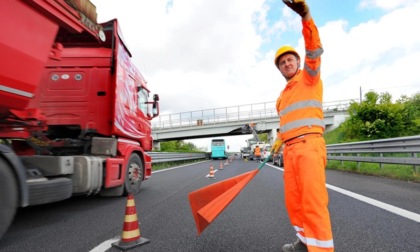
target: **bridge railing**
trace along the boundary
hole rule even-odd
[[[193,127],[205,125],[224,124],[240,122],[249,122],[261,120],[265,120],[269,118],[274,118],[278,116],[275,106],[276,101],[269,102],[241,105],[237,106],[225,107],[211,109],[191,111],[171,114],[161,115],[152,121],[152,130],[160,130],[184,127]],[[341,111],[345,112],[348,108],[351,102],[358,100],[356,99],[349,100],[345,100],[330,102],[324,102],[323,107],[325,113],[332,112],[336,113]]]

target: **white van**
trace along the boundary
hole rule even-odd
[[[271,145],[269,144],[264,144],[261,148],[261,159],[262,161],[266,159],[270,154],[271,150]],[[271,162],[273,160],[272,157],[266,162]]]
[[[257,144],[253,144],[251,147],[250,160],[254,160],[255,159],[254,154],[253,155],[256,146],[258,145],[260,147],[261,155],[261,160],[264,160],[270,153],[271,149],[271,145],[263,142],[258,142]],[[267,150],[268,148],[268,152]]]

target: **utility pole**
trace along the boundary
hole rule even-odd
[[[361,104],[362,100],[362,88],[360,85],[360,93],[359,104]]]

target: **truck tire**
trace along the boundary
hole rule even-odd
[[[29,190],[29,205],[37,205],[55,202],[67,199],[71,197],[73,190],[73,185],[71,180],[67,178],[58,178],[52,179],[46,181],[28,182]]]
[[[13,173],[11,168],[8,163],[7,163],[2,159],[0,159],[0,200],[1,204],[0,211],[0,238],[2,237],[12,222],[16,213],[17,209],[19,196],[18,191],[18,186],[17,181]]]
[[[143,166],[142,161],[138,155],[139,154],[133,153],[130,157],[129,161],[126,168],[125,187],[125,189],[126,193],[135,194],[137,194],[140,190],[141,185],[143,178],[144,170]]]

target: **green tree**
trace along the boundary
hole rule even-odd
[[[187,143],[181,140],[173,140],[175,141],[171,141],[161,142],[160,147],[161,147],[161,151],[170,152],[185,152],[198,151],[197,147],[192,143]]]
[[[356,140],[368,140],[388,138],[401,136],[402,132],[404,132],[406,126],[404,108],[404,104],[399,103],[393,104],[392,101],[392,96],[388,93],[377,94],[376,92],[371,91],[365,94],[365,99],[360,104],[355,102],[351,103],[348,110],[350,117],[343,125],[345,137],[345,139],[349,141]]]
[[[161,142],[160,145],[160,150],[163,151],[168,152],[172,152],[176,150],[176,141],[167,141],[165,142]]]
[[[401,98],[397,100],[397,103],[405,107],[402,116],[404,117],[405,127],[404,135],[408,136],[420,134],[420,92],[414,94],[411,98],[406,96],[401,96]]]
[[[264,142],[268,143],[268,134],[266,133],[261,133],[263,134],[258,134],[258,136],[262,142]]]

